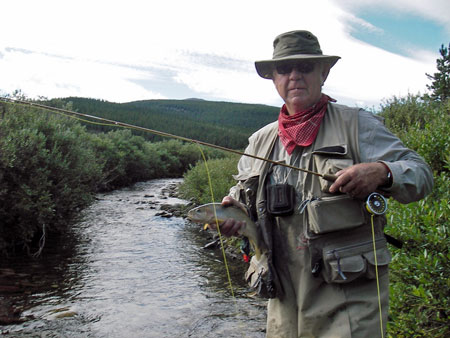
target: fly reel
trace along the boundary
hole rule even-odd
[[[366,201],[366,208],[368,212],[374,215],[382,215],[386,212],[387,208],[387,199],[383,196],[381,194],[377,193],[374,192],[369,195]]]

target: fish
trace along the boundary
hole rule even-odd
[[[247,237],[255,253],[255,256],[259,259],[261,252],[265,251],[265,246],[262,240],[262,237],[255,222],[251,220],[247,213],[240,208],[232,205],[230,206],[224,206],[220,203],[209,203],[194,208],[188,211],[187,218],[194,223],[207,224],[216,224],[216,216],[219,227],[224,223],[226,219],[232,218],[238,221],[245,221],[245,225],[238,230],[239,235]]]

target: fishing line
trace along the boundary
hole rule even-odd
[[[371,223],[372,237],[374,257],[375,269],[376,282],[379,313],[381,338],[384,338],[384,334],[383,319],[381,301],[381,295],[379,282],[378,265],[377,257],[375,236],[374,217],[376,215],[382,215],[386,212],[387,208],[387,201],[381,194],[373,193],[368,196],[366,203],[366,208],[371,216]]]
[[[231,278],[227,261],[224,247],[223,238],[221,234],[219,223],[216,211],[216,208],[214,203],[215,201],[210,173],[204,153],[199,145],[198,146],[198,147],[204,161],[206,173],[207,175],[210,192],[213,205],[214,215],[216,223],[216,227],[219,237],[220,242],[225,266],[230,290],[231,291],[231,295],[235,302],[236,302],[233,289],[232,284]]]
[[[210,191],[216,225],[217,232],[218,232],[221,249],[225,267],[229,287],[233,301],[234,306],[236,315],[238,315],[239,311],[236,298],[234,292],[228,263],[227,261],[223,239],[221,232],[217,215],[214,195],[212,182],[210,173],[206,158],[204,153],[199,144],[196,144],[198,147],[203,159],[208,180],[208,183]],[[243,327],[243,323],[238,316],[240,324],[239,326],[241,330]],[[245,336],[247,335],[242,335]]]
[[[328,181],[333,182],[338,178],[334,175],[330,174],[323,174],[302,168],[296,167],[283,162],[280,162],[254,155],[228,148],[205,142],[189,138],[168,133],[143,127],[137,126],[92,115],[77,112],[65,109],[53,107],[31,102],[20,100],[0,97],[0,101],[8,103],[27,105],[29,106],[36,107],[46,110],[59,113],[65,116],[69,114],[102,121],[102,123],[90,121],[85,119],[77,118],[79,120],[88,123],[109,126],[117,126],[151,133],[159,136],[172,138],[187,142],[195,143],[201,145],[236,154],[241,156],[245,156],[275,164],[321,177]]]
[[[378,267],[377,256],[375,240],[374,221],[373,222],[374,216],[374,214],[371,214],[372,239],[373,241],[374,258],[375,268],[376,281],[377,291],[378,305],[379,309],[380,327],[381,337],[384,338],[383,317],[382,313],[381,298],[380,287],[379,282]]]

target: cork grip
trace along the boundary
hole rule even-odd
[[[335,182],[337,178],[337,176],[332,174],[325,174],[321,175],[322,178],[330,182]]]

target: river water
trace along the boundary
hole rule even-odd
[[[175,184],[180,180],[155,180],[136,184],[130,188],[99,195],[96,202],[83,212],[81,219],[72,229],[66,240],[60,240],[57,251],[44,250],[40,258],[26,262],[19,260],[0,264],[4,279],[15,280],[15,289],[5,293],[0,293],[0,301],[12,308],[21,310],[20,319],[25,322],[0,326],[1,333],[7,337],[264,337],[266,314],[265,301],[248,297],[249,291],[243,281],[245,265],[238,260],[229,260],[234,296],[230,291],[225,268],[220,250],[208,250],[202,248],[210,239],[195,225],[179,217],[166,218],[157,215],[160,203],[171,204],[184,202],[167,195],[166,187]]]

